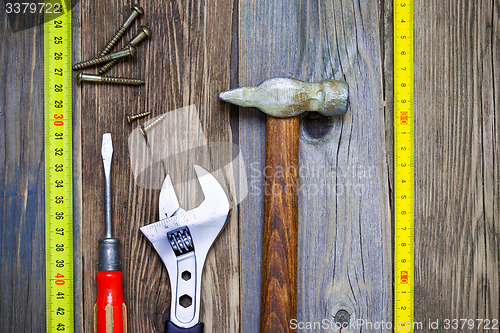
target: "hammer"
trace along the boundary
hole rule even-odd
[[[339,81],[327,80],[316,83],[309,83],[289,78],[275,78],[264,81],[259,86],[239,88],[220,93],[219,99],[244,107],[255,107],[267,114],[266,131],[265,197],[262,272],[260,333],[290,332],[290,321],[296,317],[297,266],[298,224],[298,199],[299,115],[306,111],[314,111],[326,116],[341,115],[347,113],[348,91],[347,84]]]

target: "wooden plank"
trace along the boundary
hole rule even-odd
[[[241,86],[254,85],[267,78],[279,76],[289,76],[309,81],[333,78],[347,81],[350,89],[350,110],[346,116],[328,119],[302,116],[300,157],[299,272],[297,320],[319,322],[324,319],[331,321],[340,310],[347,310],[351,322],[360,319],[374,321],[391,321],[392,292],[391,231],[386,160],[386,142],[384,128],[384,118],[381,37],[384,27],[380,20],[383,10],[378,3],[350,1],[296,1],[240,1],[239,52],[239,82]],[[262,191],[264,179],[264,162],[262,151],[264,136],[264,118],[257,110],[240,110],[240,145],[250,170],[249,175],[251,182],[249,199],[241,204],[242,324],[246,332],[257,332],[256,322],[259,317],[260,270],[256,269],[256,262],[260,262],[262,206]],[[316,332],[322,330],[317,328],[303,330]]]
[[[499,89],[500,43],[500,3],[496,1],[461,1],[447,2],[431,0],[427,1],[415,1],[415,47],[416,73],[415,77],[416,99],[415,109],[416,151],[416,227],[415,231],[416,245],[416,320],[437,319],[498,319],[500,315],[499,303],[500,289],[499,228],[498,221],[500,214],[499,202],[500,184],[499,161],[500,155],[499,135],[500,131],[499,112],[500,93]],[[484,331],[476,328],[472,331]]]
[[[0,92],[0,235],[0,290],[2,297],[0,304],[0,318],[3,332],[41,332],[45,330],[45,286],[44,177],[43,122],[43,25],[13,32],[4,9],[0,12],[0,21],[3,40],[0,50],[0,77],[2,77],[2,88]]]
[[[143,88],[101,85],[82,85],[83,223],[84,313],[86,332],[92,332],[92,308],[95,297],[94,276],[96,272],[97,239],[103,236],[104,219],[103,180],[100,152],[101,137],[104,132],[112,132],[114,147],[112,172],[113,202],[113,216],[116,236],[121,239],[125,295],[129,309],[129,332],[164,332],[164,322],[170,314],[170,289],[166,270],[152,246],[140,232],[139,227],[158,220],[158,187],[138,186],[136,176],[130,171],[139,158],[146,157],[152,150],[169,153],[169,148],[180,148],[191,143],[192,134],[202,142],[231,142],[229,108],[218,101],[217,93],[229,89],[230,71],[231,20],[220,19],[232,16],[232,0],[189,0],[164,3],[151,1],[140,2],[146,13],[133,26],[120,46],[133,36],[142,24],[149,25],[153,34],[152,39],[139,46],[137,60],[121,62],[107,74],[142,78],[147,82]],[[233,207],[231,218],[214,245],[207,259],[203,280],[201,318],[208,332],[235,332],[239,330],[239,269],[237,209]],[[97,54],[117,28],[130,13],[130,7],[119,1],[82,1],[82,58],[89,58]],[[201,124],[201,132],[193,133],[170,127],[160,143],[148,136],[151,151],[142,150],[137,142],[132,140],[141,121],[129,126],[124,115],[152,111],[152,116],[144,121],[192,104],[200,112],[195,116]],[[182,205],[190,209],[200,199],[189,195],[199,191],[196,181],[184,182],[177,177],[179,173],[172,176]],[[159,169],[171,173],[165,166],[173,160],[182,163],[180,175],[192,177],[194,173],[190,162],[197,162],[184,157],[168,157]],[[204,145],[200,151],[209,152],[210,163],[202,165],[210,169],[220,165],[218,160],[228,157],[214,154]],[[234,195],[231,174],[226,173],[221,180],[228,186],[230,196]],[[185,126],[186,116],[181,112],[177,126]],[[152,168],[154,176],[163,180],[164,174],[155,174]]]
[[[74,271],[74,304],[75,332],[83,332],[83,323],[84,319],[83,304],[84,297],[83,292],[83,283],[84,275],[82,263],[83,250],[82,245],[82,211],[83,207],[82,196],[82,136],[81,91],[76,83],[77,82],[73,82],[72,96],[73,114],[72,120],[73,124],[73,216],[74,261],[73,263]],[[82,31],[81,26],[81,2],[73,3],[72,12],[72,63],[76,63],[82,61],[81,35]]]

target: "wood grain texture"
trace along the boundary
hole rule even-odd
[[[266,141],[265,196],[263,230],[262,276],[261,295],[261,313],[260,328],[261,332],[289,332],[288,324],[296,315],[298,222],[298,193],[299,117],[279,119],[268,116],[266,123]]]
[[[350,87],[350,109],[344,117],[325,118],[302,117],[300,155],[299,208],[298,321],[331,321],[339,310],[346,310],[350,315],[350,320],[391,321],[392,291],[391,229],[385,144],[381,36],[385,25],[379,20],[384,9],[372,1],[256,1],[240,1],[239,52],[239,86],[258,84],[262,80],[278,76],[289,76],[308,81],[319,81],[326,78],[346,80]],[[258,332],[250,325],[258,316],[259,301],[253,295],[259,279],[254,265],[258,258],[260,223],[260,192],[264,163],[257,148],[263,146],[262,117],[256,110],[240,110],[240,144],[250,166],[250,178],[253,182],[248,200],[241,205],[241,221],[242,275],[242,308],[250,307],[249,311],[242,312],[242,327],[249,328],[244,332]],[[317,327],[303,331],[317,332],[323,330]]]
[[[103,132],[112,132],[114,151],[112,168],[113,214],[115,236],[121,239],[125,297],[129,311],[129,332],[162,332],[170,313],[170,296],[169,277],[163,264],[151,245],[139,231],[139,227],[158,220],[159,187],[138,186],[131,169],[137,159],[145,157],[151,151],[142,151],[141,145],[129,142],[140,124],[175,109],[193,104],[197,110],[196,119],[202,126],[200,133],[183,132],[184,119],[179,118],[179,129],[173,128],[153,144],[151,139],[148,147],[156,151],[182,147],[189,140],[196,140],[204,134],[206,142],[231,142],[229,108],[218,101],[217,93],[229,89],[230,69],[231,20],[232,10],[232,1],[224,0],[163,1],[145,1],[140,3],[146,13],[133,26],[117,48],[124,44],[145,24],[152,29],[152,38],[138,46],[138,58],[134,61],[127,61],[117,64],[107,75],[137,77],[146,80],[146,85],[142,88],[102,85],[83,85],[82,89],[83,219],[84,315],[86,332],[92,332],[92,307],[95,300],[95,280],[98,238],[104,236],[104,190],[100,153]],[[235,332],[239,330],[239,270],[237,208],[233,207],[231,217],[210,252],[205,265],[202,288],[201,317],[207,332]],[[82,1],[82,26],[86,28],[82,36],[83,59],[90,58],[98,53],[116,29],[130,13],[130,3],[121,1],[90,1]],[[187,209],[195,207],[200,201],[199,186],[194,178],[193,162],[200,162],[177,156],[164,161],[180,160],[183,175],[189,175],[193,181],[183,183],[176,174],[172,176],[182,206]],[[204,145],[203,152],[209,151],[209,159],[200,164],[212,171],[225,156],[214,154]],[[130,126],[125,118],[126,114],[140,113],[151,110],[152,116]],[[226,178],[219,177],[232,196],[231,175],[226,173]],[[163,172],[171,172],[166,166]]]
[[[500,274],[499,207],[500,181],[499,109],[500,101],[500,1],[415,1],[415,108],[416,154],[415,158],[416,192],[415,209],[416,269],[415,320],[466,318],[499,318]],[[473,331],[482,332],[486,330],[478,329]]]
[[[0,307],[1,331],[6,332],[41,332],[45,330],[45,256],[44,245],[45,239],[44,222],[44,150],[42,145],[44,134],[43,115],[43,25],[12,33],[4,8],[0,12],[0,29],[3,41],[0,45],[0,185],[0,287],[1,296]]]
[[[132,130],[123,115],[152,110],[153,117],[185,105],[197,104],[210,140],[239,141],[247,166],[250,196],[232,214],[205,267],[202,319],[207,325],[207,332],[259,332],[260,300],[265,142],[265,116],[257,110],[241,110],[231,121],[240,123],[230,132],[228,110],[217,101],[217,92],[229,89],[230,71],[232,87],[257,84],[268,78],[283,75],[311,81],[327,77],[348,81],[352,103],[347,116],[330,119],[305,117],[301,119],[298,296],[298,320],[331,319],[340,308],[348,310],[351,319],[392,320],[392,275],[389,201],[392,190],[385,185],[392,174],[392,1],[339,1],[194,0],[141,3],[147,13],[126,35],[130,38],[142,23],[151,26],[154,39],[139,46],[139,59],[119,64],[108,74],[138,76],[149,82],[142,88],[83,85],[82,116],[74,118],[76,142],[81,124],[83,148],[80,155],[75,141],[75,198],[83,204],[83,214],[75,209],[75,221],[81,220],[82,234],[76,237],[76,267],[82,262],[81,289],[76,288],[77,303],[82,302],[84,310],[77,314],[77,331],[91,332],[98,240],[103,235],[104,219],[100,149],[102,132],[111,131],[115,145],[113,176],[115,232],[123,241],[125,292],[129,308],[130,332],[163,332],[163,322],[168,315],[170,294],[167,274],[154,250],[138,232],[138,227],[157,220],[158,190],[136,187],[130,168],[127,139]],[[499,318],[499,311],[499,163],[499,28],[500,6],[498,0],[419,1],[415,1],[416,117],[416,269],[415,320],[458,318]],[[45,286],[43,200],[43,67],[43,32],[40,26],[12,34],[3,9],[0,13],[2,43],[0,47],[0,293],[0,320],[4,332],[45,332]],[[83,25],[81,50],[74,30],[74,62],[96,55],[129,12],[130,3],[115,0],[110,2],[82,1],[81,23],[73,14],[74,29]],[[72,95],[78,113],[79,89]],[[186,196],[182,184],[177,184],[179,196]],[[231,28],[234,55],[230,60]]]

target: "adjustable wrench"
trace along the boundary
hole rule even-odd
[[[199,322],[201,285],[202,271],[207,254],[214,241],[225,224],[231,204],[224,190],[215,177],[202,167],[194,165],[195,170],[205,198],[197,208],[187,211],[181,208],[176,195],[169,174],[165,179],[159,196],[159,213],[160,221],[139,228],[152,244],[160,256],[166,267],[170,278],[171,290],[171,315],[166,327],[166,333],[203,333],[203,323]]]

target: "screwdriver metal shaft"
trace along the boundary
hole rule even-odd
[[[111,135],[110,133],[105,133],[103,136],[102,148],[101,151],[104,169],[105,183],[105,205],[106,209],[105,218],[105,238],[112,238],[112,233],[111,198],[111,163],[113,151]]]

